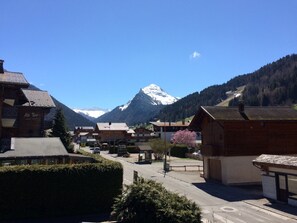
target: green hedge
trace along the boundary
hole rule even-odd
[[[190,201],[184,196],[180,196],[174,193],[167,191],[162,185],[151,180],[145,180],[141,178],[137,181],[134,184],[127,186],[122,195],[117,198],[113,208],[113,218],[121,222],[163,223],[173,222],[176,223],[201,223],[201,212],[198,206],[194,202]]]
[[[186,157],[186,153],[190,152],[189,151],[187,147],[188,146],[176,145],[172,147],[170,152],[171,156],[182,158],[185,158]]]
[[[115,197],[121,193],[123,177],[123,169],[121,164],[117,162],[105,161],[101,159],[99,163],[87,164],[59,165],[52,165],[48,166],[42,165],[4,167],[0,168],[0,220],[4,219],[32,217],[58,216],[75,214],[98,213],[106,213],[110,211]]]
[[[127,146],[127,151],[130,153],[139,153],[139,149],[135,146]],[[112,154],[117,154],[117,151],[118,147],[113,147],[113,146],[109,148],[109,153]]]

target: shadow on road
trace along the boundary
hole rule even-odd
[[[262,187],[260,186],[226,186],[222,184],[214,182],[208,181],[207,182],[201,183],[193,183],[193,185],[207,193],[218,198],[231,202],[246,200],[251,200],[263,198],[262,193]]]
[[[263,205],[271,209],[273,209],[277,211],[281,211],[291,215],[297,216],[297,211],[296,207],[291,206],[285,203],[277,202],[278,201],[269,200],[268,202]]]

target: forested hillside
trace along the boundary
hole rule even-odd
[[[291,105],[297,102],[297,55],[293,54],[280,59],[277,61],[269,64],[252,73],[241,75],[234,78],[223,84],[211,86],[205,89],[200,92],[196,92],[185,97],[173,104],[169,105],[162,109],[157,118],[173,121],[179,120],[194,115],[200,106],[207,106],[216,105],[227,98],[226,92],[236,90],[236,88],[244,85],[246,86],[242,98],[244,101],[245,105],[256,106],[264,106]],[[236,101],[231,100],[229,106],[236,105]]]

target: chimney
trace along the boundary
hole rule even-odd
[[[4,60],[0,59],[0,73],[4,73],[4,67],[3,69]]]

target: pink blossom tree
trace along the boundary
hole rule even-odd
[[[195,143],[197,135],[195,132],[190,131],[186,129],[187,130],[180,130],[173,134],[171,139],[172,143],[177,144],[184,144],[190,147],[195,147]]]

